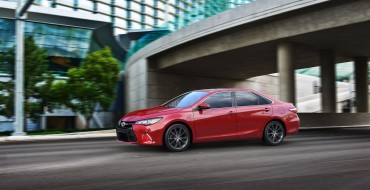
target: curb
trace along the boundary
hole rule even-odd
[[[299,130],[308,130],[323,129],[332,129],[347,128],[365,128],[370,127],[370,125],[359,125],[355,126],[330,126],[314,127],[299,127]]]
[[[47,141],[53,141],[68,140],[89,139],[108,138],[117,136],[116,135],[115,130],[103,130],[105,131],[100,131],[80,132],[63,134],[59,134],[41,135],[20,136],[14,136],[0,137],[0,143],[21,142],[26,142]]]

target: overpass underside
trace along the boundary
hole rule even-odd
[[[191,90],[205,88],[221,88],[238,87],[255,88],[247,79],[253,77],[274,73],[279,73],[278,93],[277,97],[284,101],[296,103],[294,70],[317,66],[321,66],[322,106],[324,113],[337,113],[336,101],[335,64],[348,61],[354,61],[355,65],[356,98],[357,102],[357,112],[369,113],[368,60],[370,53],[370,2],[365,0],[359,1],[341,1],[337,3],[332,2],[323,6],[314,6],[297,12],[287,13],[274,17],[232,28],[176,46],[165,51],[137,60],[127,68],[128,111],[141,108],[156,106],[181,93]],[[362,114],[359,118],[361,125],[366,124],[370,125],[370,119]],[[265,85],[265,89],[269,88],[268,81]],[[349,114],[348,119],[352,118]]]

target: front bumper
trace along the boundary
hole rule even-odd
[[[131,144],[152,145],[162,145],[162,135],[161,130],[151,130],[153,129],[153,125],[150,126],[150,127],[142,125],[137,125],[133,124],[131,125],[127,125],[123,127],[119,126],[116,127],[116,130],[117,140],[123,142]]]
[[[132,127],[128,128],[120,128],[118,126],[116,130],[117,140],[125,142],[131,142],[133,143],[138,141],[138,140],[134,132]]]

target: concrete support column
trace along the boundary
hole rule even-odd
[[[291,103],[296,104],[295,91],[295,82],[294,63],[293,46],[292,44],[283,42],[283,43],[278,44],[277,49],[277,64],[279,75],[279,95],[280,100]]]
[[[354,59],[355,69],[355,80],[356,98],[357,112],[369,112],[368,99],[368,57],[357,57]]]
[[[321,50],[320,52],[321,78],[322,92],[321,96],[322,112],[327,113],[336,113],[336,99],[337,101],[336,94],[336,83],[335,58],[335,54],[333,50]]]

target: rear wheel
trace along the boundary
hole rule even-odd
[[[264,139],[263,137],[264,142],[268,145],[278,145],[283,141],[285,134],[285,129],[282,123],[281,123],[277,121],[270,121],[266,126],[264,132]]]
[[[170,151],[180,152],[181,151],[185,150],[190,144],[191,137],[188,128],[182,124],[173,124],[175,125],[171,125],[166,132],[164,138],[164,144],[166,148]]]

